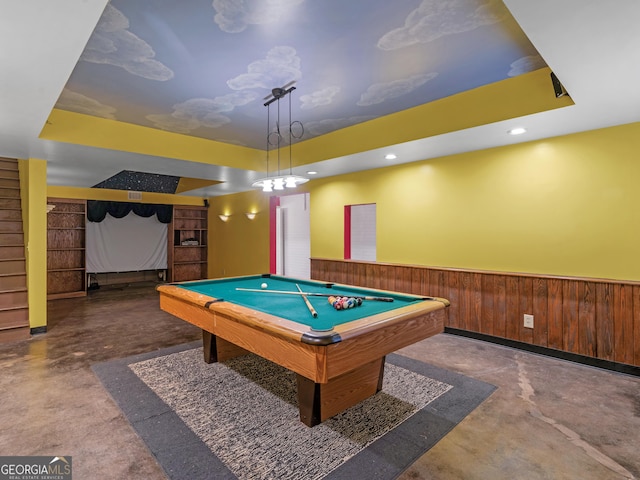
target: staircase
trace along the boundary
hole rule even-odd
[[[24,238],[22,220],[18,163],[15,159],[0,158],[0,344],[29,338],[30,334],[26,280],[26,267]]]

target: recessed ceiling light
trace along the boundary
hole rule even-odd
[[[508,131],[509,134],[512,135],[517,135],[524,134],[526,131],[526,129],[522,127],[517,127]]]
[[[386,161],[387,160],[393,160],[397,158],[397,156],[395,154],[391,153],[387,154],[385,156]]]
[[[315,171],[307,171],[306,173],[309,175],[315,175],[319,172]]]

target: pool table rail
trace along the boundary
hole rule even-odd
[[[216,316],[212,316],[208,312],[220,314],[235,321],[246,324],[278,336],[299,341],[305,332],[309,330],[308,326],[282,318],[219,299],[203,294],[187,290],[173,285],[158,285],[157,290],[160,294],[160,304],[162,309],[169,308],[168,312],[192,323],[203,329],[214,332]],[[187,320],[182,315],[183,309],[189,307],[200,307],[199,314]]]

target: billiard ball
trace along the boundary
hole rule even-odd
[[[267,283],[262,283],[261,286],[262,289],[266,289],[268,287]]]

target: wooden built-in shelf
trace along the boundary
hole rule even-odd
[[[56,207],[47,214],[47,299],[68,298],[86,296],[86,266],[85,243],[86,200],[48,198],[47,203]]]
[[[172,221],[169,227],[168,238],[168,263],[168,280],[173,282],[195,280],[207,278],[208,268],[207,250],[208,238],[208,211],[206,207],[184,206],[174,206]],[[184,245],[184,241],[190,241],[194,244]]]

